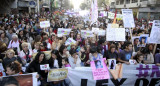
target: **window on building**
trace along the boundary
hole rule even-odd
[[[149,1],[147,0],[140,0],[140,2],[145,1]]]
[[[111,2],[111,6],[114,6],[115,4],[115,2]]]
[[[137,0],[132,0],[132,3],[137,3],[139,1]]]
[[[124,0],[120,0],[120,3],[121,5],[124,4]]]
[[[126,4],[129,4],[130,2],[130,0],[126,0]]]
[[[119,5],[119,1],[116,1],[116,5]]]

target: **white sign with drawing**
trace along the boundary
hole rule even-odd
[[[149,43],[153,43],[160,44],[160,20],[155,20],[154,19],[153,24],[150,36]]]
[[[40,26],[41,28],[45,28],[50,27],[50,22],[48,21],[42,21],[41,23],[40,21]]]
[[[106,35],[107,33],[106,37],[107,41],[125,41],[125,28],[107,28],[107,32]]]
[[[122,9],[122,12],[124,25],[125,28],[131,28],[135,27],[135,25],[133,15],[132,9]]]

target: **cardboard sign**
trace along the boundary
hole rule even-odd
[[[62,69],[50,69],[48,73],[48,76],[47,81],[49,82],[54,81],[58,81],[66,79],[68,74],[68,69],[64,68],[60,68]]]
[[[41,28],[45,28],[50,27],[50,22],[48,21],[42,21],[41,23],[40,21],[40,26]]]
[[[111,24],[111,28],[119,28],[119,24]]]
[[[70,38],[69,37],[65,43],[65,45],[69,45],[76,44],[76,41],[74,39]]]
[[[132,9],[122,9],[122,12],[124,25],[125,28],[131,28],[135,27],[135,25],[133,15]]]
[[[125,41],[125,28],[108,28],[106,34],[107,34],[106,37],[107,41]]]
[[[94,37],[93,32],[88,30],[81,30],[81,35],[83,38],[90,37]]]
[[[106,30],[99,30],[98,32],[98,36],[105,36],[106,34]]]
[[[98,34],[99,28],[92,27],[92,32],[96,34]]]
[[[155,20],[154,19],[153,24],[150,36],[149,43],[153,43],[160,44],[160,20]]]
[[[40,65],[40,69],[43,70],[49,70],[49,64],[43,64],[45,65]]]
[[[108,79],[110,78],[108,69],[105,63],[105,59],[106,60],[104,57],[103,59],[94,61],[91,61],[91,66],[94,80]]]
[[[72,29],[68,29],[58,28],[57,36],[60,37],[65,36],[70,34],[71,30]]]

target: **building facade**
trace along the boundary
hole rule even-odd
[[[160,0],[112,0],[110,4],[111,9],[112,9],[114,12],[116,8],[118,12],[121,12],[121,9],[132,9],[133,11],[134,18],[135,17],[142,19],[140,18],[150,19],[148,18],[153,19],[159,19],[160,17]]]

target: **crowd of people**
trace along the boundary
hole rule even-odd
[[[93,61],[99,60],[103,58],[110,59],[116,59],[117,63],[121,63],[130,65],[129,60],[132,59],[136,60],[136,64],[155,64],[160,66],[160,61],[159,44],[156,48],[157,52],[156,50],[154,54],[154,48],[155,44],[148,44],[144,47],[138,47],[139,39],[134,39],[133,44],[130,34],[134,36],[138,36],[141,34],[150,34],[152,26],[152,23],[149,23],[149,20],[145,20],[144,18],[140,19],[135,19],[135,23],[136,27],[132,29],[132,33],[126,32],[126,41],[121,42],[115,41],[110,42],[106,40],[106,36],[99,36],[94,33],[94,37],[89,37],[85,38],[81,36],[81,30],[92,30],[92,27],[97,27],[103,30],[106,30],[108,23],[112,23],[113,20],[106,21],[106,18],[99,18],[97,22],[92,24],[88,21],[84,21],[83,17],[71,16],[63,17],[67,15],[59,15],[55,16],[55,15],[51,13],[33,14],[24,13],[22,14],[16,14],[4,15],[0,17],[0,59],[3,65],[5,72],[7,76],[11,75],[37,72],[39,75],[38,80],[42,81],[41,82],[41,86],[49,85],[50,86],[60,86],[62,85],[67,86],[66,82],[64,81],[55,82],[51,83],[47,83],[47,76],[48,70],[40,70],[40,65],[45,64],[49,64],[49,68],[62,68],[69,67],[73,68],[78,67],[90,67],[90,62]],[[57,36],[57,32],[58,28],[70,28],[72,29],[69,35],[60,37]],[[50,21],[51,26],[48,28],[40,28],[40,23],[41,19]],[[77,44],[65,45],[65,43],[68,38],[73,38]],[[123,27],[123,20],[117,20],[117,24],[119,24],[119,27]],[[26,67],[26,71],[22,71],[21,67]],[[82,27],[75,27],[79,24],[82,24]],[[107,60],[105,63],[108,64]],[[134,52],[133,50],[134,47]]]

